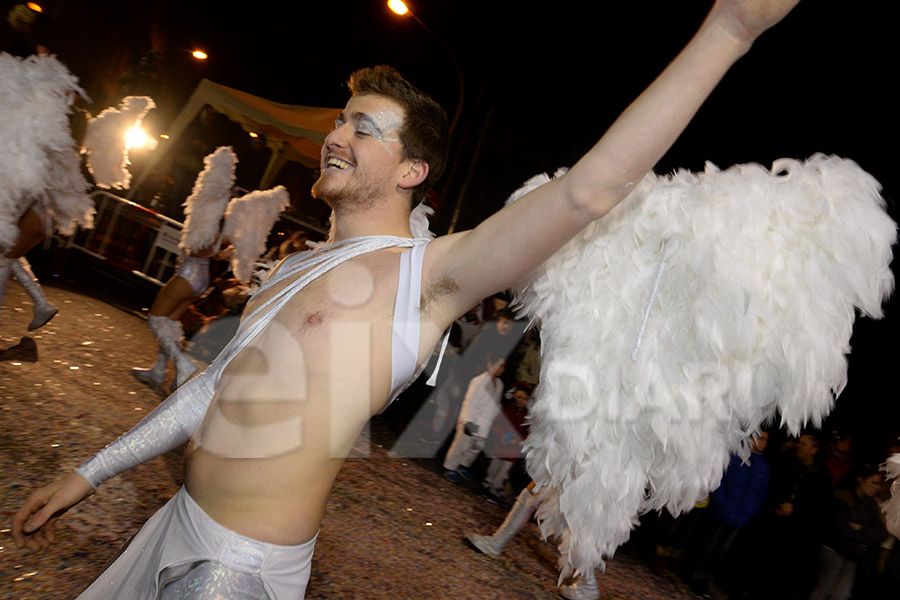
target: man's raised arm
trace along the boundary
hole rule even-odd
[[[434,277],[447,277],[456,282],[459,292],[449,300],[455,308],[463,310],[487,295],[509,287],[539,265],[593,220],[603,216],[622,200],[668,150],[727,71],[747,51],[758,36],[785,16],[800,0],[718,0],[694,37],[670,65],[620,116],[592,149],[563,176],[539,188],[494,215],[473,230],[437,240],[433,245],[430,272]]]

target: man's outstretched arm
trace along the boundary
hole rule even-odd
[[[508,287],[529,273],[592,221],[605,215],[633,189],[672,145],[731,66],[746,53],[758,36],[785,16],[800,0],[718,0],[694,37],[670,65],[620,116],[592,149],[563,176],[539,188],[494,215],[473,230],[435,240],[428,270],[432,277],[453,279],[460,291],[449,298],[452,310],[463,310],[485,296]],[[590,113],[590,107],[584,107],[581,112]]]

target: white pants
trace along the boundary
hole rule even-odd
[[[183,488],[145,524],[118,556],[77,600],[147,600],[185,598],[193,600],[211,598],[283,600],[303,600],[308,581],[316,538],[299,545],[285,546],[261,542],[236,533],[213,521],[194,501]]]
[[[488,467],[487,473],[484,480],[484,484],[491,489],[495,493],[503,490],[511,469],[514,463],[503,458],[492,458]]]
[[[484,446],[486,438],[484,437],[467,435],[464,430],[466,425],[466,422],[458,422],[456,428],[455,437],[446,455],[443,465],[446,470],[455,470],[461,465],[469,468]]]

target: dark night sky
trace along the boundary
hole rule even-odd
[[[573,163],[691,36],[710,5],[704,0],[587,3],[561,0],[544,5],[504,0],[419,0],[409,5],[458,58],[465,79],[465,103],[453,146],[457,167],[439,187],[450,205],[469,174],[459,226],[470,227],[495,210],[511,191],[533,174]],[[676,145],[657,166],[659,173],[683,167],[699,170],[708,159],[721,167],[752,161],[767,164],[780,157],[806,157],[818,151],[854,159],[883,183],[893,218],[898,220],[894,140],[897,131],[896,96],[887,89],[898,73],[895,3],[878,0],[805,0],[785,21],[758,41],[751,53],[735,66]],[[164,31],[169,48],[206,47],[212,58],[201,68],[186,66],[181,78],[188,91],[199,76],[283,103],[341,107],[346,100],[345,78],[355,68],[382,63],[394,65],[409,79],[436,97],[452,114],[459,96],[453,64],[438,44],[416,23],[392,15],[381,0],[249,3],[197,2],[119,3],[69,0],[56,3],[56,14],[66,16],[69,26],[109,33],[127,41],[136,56],[150,47],[150,30]],[[851,382],[839,405],[840,419],[878,435],[900,427],[900,412],[892,373],[898,366],[896,345],[899,304],[892,299],[884,322],[859,321],[853,341]],[[886,414],[874,419],[875,408]]]

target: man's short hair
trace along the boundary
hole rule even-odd
[[[381,65],[354,71],[348,80],[348,87],[353,95],[377,94],[391,99],[404,108],[404,123],[399,135],[404,151],[403,157],[426,162],[429,167],[429,172],[425,180],[413,190],[412,202],[414,206],[423,200],[426,195],[443,173],[447,162],[449,143],[448,121],[446,113],[432,98],[404,79],[397,70],[390,66]]]
[[[503,308],[496,311],[493,316],[493,320],[505,319],[514,321],[516,318],[514,311],[508,308]]]

